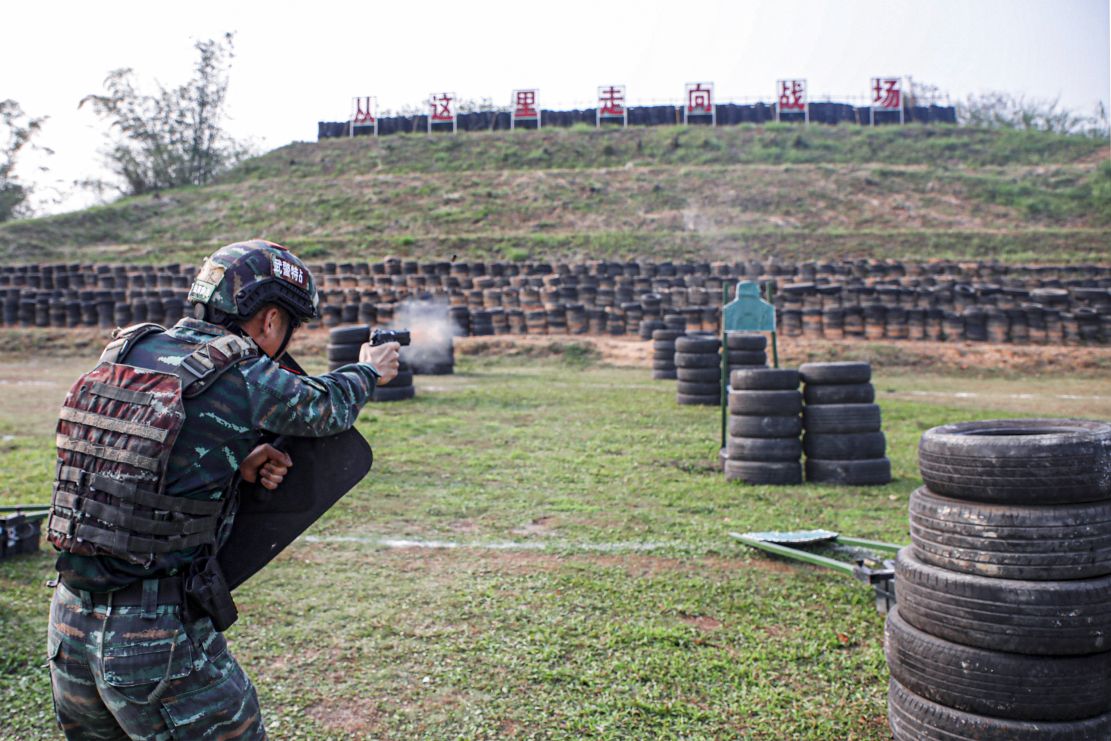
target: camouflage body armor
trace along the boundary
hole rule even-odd
[[[58,457],[47,537],[57,548],[83,556],[108,555],[146,566],[156,555],[214,543],[224,502],[164,495],[165,479],[170,453],[185,420],[183,400],[203,393],[219,376],[240,362],[259,357],[255,343],[231,333],[197,346],[172,373],[142,369],[123,364],[129,351],[142,338],[165,329],[155,324],[142,324],[119,330],[94,369],[78,379],[65,397],[57,428],[56,442]]]

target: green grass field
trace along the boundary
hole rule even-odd
[[[907,500],[920,481],[916,466],[916,440],[931,425],[974,418],[1075,414],[1080,393],[1085,415],[1111,417],[1111,379],[1065,373],[1030,378],[878,370],[876,384],[896,480],[884,487],[756,487],[727,483],[716,469],[718,410],[677,406],[673,382],[651,381],[647,369],[602,366],[585,353],[565,353],[558,359],[462,357],[453,377],[417,377],[418,397],[411,403],[368,405],[358,424],[376,450],[372,474],[275,562],[236,594],[242,617],[229,632],[230,645],[256,683],[273,738],[633,738],[888,739],[882,620],[867,588],[846,577],[753,554],[730,541],[727,532],[823,527],[866,538],[907,542]],[[55,739],[43,653],[52,558],[46,553],[0,563],[0,738]],[[20,356],[0,361],[0,503],[48,500],[56,404],[87,359]]]

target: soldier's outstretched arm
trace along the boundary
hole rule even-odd
[[[339,433],[353,426],[361,408],[371,397],[379,376],[377,370],[370,363],[352,363],[322,376],[305,376],[292,373],[267,357],[262,357],[255,361],[238,366],[245,377],[254,428],[278,434],[305,437],[323,437]]]

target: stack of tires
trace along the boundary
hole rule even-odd
[[[329,342],[326,349],[329,371],[333,371],[342,366],[352,363],[358,362],[361,346],[370,341],[370,328],[366,324],[332,328],[329,332]]]
[[[675,362],[675,340],[683,335],[683,331],[675,329],[657,329],[652,332],[653,347],[652,378],[656,379],[673,380],[677,378],[677,372]]]
[[[721,406],[721,376],[720,339],[712,335],[699,333],[680,336],[675,339],[675,352],[674,359],[678,381],[677,400],[680,405],[700,405]]]
[[[911,545],[901,550],[895,563],[899,605],[889,614],[884,648],[890,670],[889,721],[897,741],[927,739],[1056,739],[1072,741],[1111,738],[1111,498],[1111,424],[1080,420],[1026,419],[958,423],[925,432],[919,446],[920,469],[925,486],[912,493],[910,508]]]
[[[415,398],[415,388],[413,384],[413,369],[406,361],[402,360],[399,363],[399,369],[395,378],[385,385],[376,386],[372,400],[376,402],[383,402],[398,401]]]
[[[766,353],[767,339],[765,335],[757,333],[726,332],[726,343],[728,368],[730,372],[740,368],[763,367],[767,366],[767,357]]]
[[[727,438],[723,465],[726,481],[737,480],[752,484],[797,484],[802,482],[802,446],[800,442],[802,398],[799,388],[799,372],[792,369],[753,368],[736,370],[731,373],[728,403]]]
[[[874,403],[875,391],[871,382],[871,366],[867,362],[805,363],[799,369],[801,379],[805,383],[803,417],[806,479],[811,482],[856,485],[879,485],[891,482],[891,466],[886,454],[886,440],[881,428],[882,422],[880,408]]]

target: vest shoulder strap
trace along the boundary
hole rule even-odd
[[[127,355],[138,341],[149,335],[166,331],[163,326],[153,323],[138,323],[125,328],[117,328],[113,333],[113,339],[105,348],[100,358],[100,363],[118,363],[123,362]]]
[[[232,334],[226,334],[204,344],[182,359],[177,371],[182,381],[183,397],[194,398],[209,388],[223,374],[239,363],[259,356],[259,347],[251,340]]]

